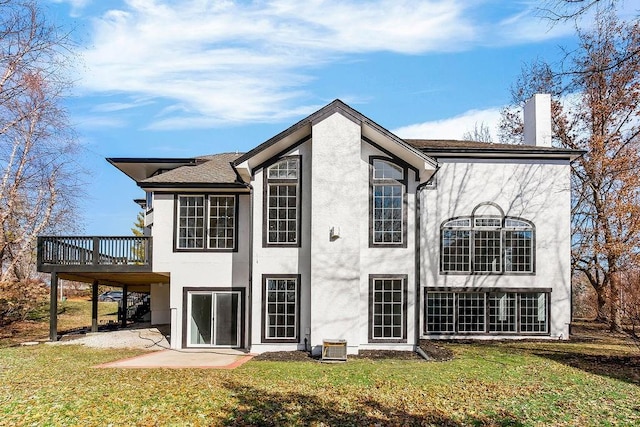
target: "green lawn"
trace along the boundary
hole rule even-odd
[[[443,362],[352,359],[343,364],[323,364],[316,362],[278,362],[252,361],[233,371],[192,369],[178,370],[99,369],[92,366],[136,354],[132,351],[90,349],[78,346],[55,346],[16,347],[0,349],[0,425],[340,425],[491,425],[508,426],[531,425],[640,425],[640,381],[638,349],[619,341],[604,343],[585,341],[568,343],[545,343],[445,344],[457,355],[453,361]]]

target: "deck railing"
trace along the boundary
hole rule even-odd
[[[38,266],[123,266],[151,266],[151,238],[142,236],[104,237],[92,236],[39,236],[38,241]]]

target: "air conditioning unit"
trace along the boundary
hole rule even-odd
[[[347,340],[334,340],[328,339],[323,341],[322,354],[322,361],[347,361]]]

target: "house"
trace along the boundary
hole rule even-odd
[[[108,161],[135,181],[145,194],[147,236],[115,238],[42,236],[39,243],[39,270],[52,273],[52,293],[59,278],[94,283],[94,300],[100,282],[121,286],[126,290],[149,290],[151,297],[151,323],[170,324],[172,348],[229,347],[247,349],[255,353],[308,348],[318,353],[325,340],[345,340],[349,354],[362,349],[413,350],[420,339],[487,339],[504,338],[568,339],[571,317],[570,250],[570,162],[582,152],[551,147],[550,96],[538,94],[526,104],[525,146],[462,141],[402,139],[337,99],[245,154],[226,153],[190,158],[112,158]],[[57,338],[55,319],[52,315],[52,339]]]

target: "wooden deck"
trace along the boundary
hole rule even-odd
[[[152,272],[152,238],[142,236],[113,236],[109,237],[99,236],[38,236],[37,269],[41,272],[67,272],[71,273],[94,272]]]

